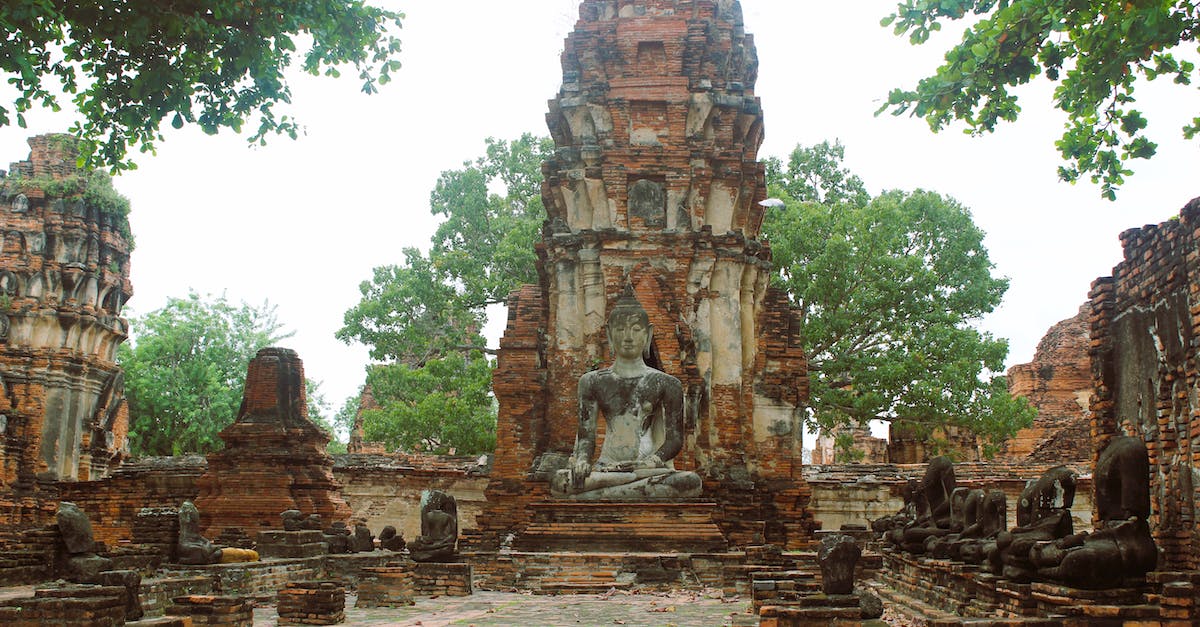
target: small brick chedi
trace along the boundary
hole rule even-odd
[[[259,351],[248,367],[244,396],[237,420],[219,434],[225,444],[223,450],[208,456],[208,472],[197,481],[198,497],[195,503],[200,512],[204,534],[209,537],[220,536],[226,529],[252,538],[257,532],[281,528],[280,512],[293,509],[319,514],[323,521],[348,521],[351,513],[333,477],[333,460],[325,450],[330,437],[308,419],[303,365],[295,351],[279,348],[266,348]]]
[[[5,392],[0,399],[0,508],[9,513],[3,523],[14,531],[46,522],[54,515],[55,497],[39,490],[57,480],[86,480],[106,476],[124,457],[128,421],[122,373],[113,359],[129,328],[120,311],[132,293],[129,271],[128,203],[112,190],[110,181],[104,173],[89,174],[76,168],[77,153],[73,139],[65,134],[31,137],[29,159],[11,164],[7,174],[0,173],[0,371]]]
[[[752,38],[744,32],[739,3],[704,0],[645,0],[638,3],[586,0],[562,54],[563,85],[546,118],[557,149],[544,165],[543,199],[549,215],[538,250],[539,283],[513,293],[493,384],[499,403],[497,450],[480,530],[485,547],[529,526],[531,505],[549,499],[549,483],[574,450],[579,414],[577,383],[584,374],[610,361],[604,322],[628,285],[654,325],[646,364],[679,380],[684,396],[682,449],[673,461],[677,470],[695,472],[704,482],[700,500],[718,503],[716,521],[733,545],[771,542],[792,547],[809,545],[813,523],[805,508],[811,493],[802,477],[800,420],[807,397],[806,363],[796,332],[796,314],[783,294],[768,287],[771,264],[768,244],[759,239],[765,200],[764,170],[756,155],[764,134],[761,107],[753,92],[758,65]]]

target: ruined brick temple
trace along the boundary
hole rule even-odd
[[[756,154],[764,135],[760,101],[754,94],[757,60],[752,37],[744,32],[739,3],[707,0],[651,0],[636,2],[582,1],[579,20],[562,53],[563,84],[546,117],[557,151],[544,165],[543,199],[549,215],[537,251],[540,282],[513,293],[493,386],[499,402],[498,446],[488,493],[489,509],[479,532],[492,543],[510,533],[520,534],[529,521],[528,506],[547,498],[546,478],[571,453],[577,426],[576,386],[580,376],[609,360],[603,327],[608,311],[627,284],[632,286],[654,325],[651,365],[679,378],[685,388],[687,440],[676,467],[701,473],[704,483],[703,499],[717,504],[715,518],[732,545],[768,542],[795,548],[810,542],[813,522],[804,509],[810,495],[801,473],[801,418],[807,398],[806,362],[796,334],[795,315],[784,294],[768,287],[771,257],[768,243],[759,239],[765,200],[764,169]]]
[[[129,331],[120,311],[131,295],[128,224],[119,200],[106,205],[114,196],[105,175],[77,170],[74,140],[65,135],[45,135],[31,138],[29,159],[14,163],[0,181],[0,378],[0,509],[4,514],[0,530],[11,531],[27,528],[54,514],[56,482],[104,477],[125,457],[128,420],[122,373],[114,361],[117,348]]]

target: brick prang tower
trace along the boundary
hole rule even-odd
[[[77,167],[77,145],[70,135],[54,134],[31,137],[28,160],[12,163],[7,174],[0,171],[0,391],[0,509],[6,512],[0,533],[51,522],[58,499],[57,482],[96,479],[106,476],[127,454],[128,413],[124,392],[124,375],[114,360],[118,345],[127,338],[128,326],[120,311],[133,292],[129,277],[130,237],[126,202],[113,191],[105,173],[90,173]]]
[[[607,313],[626,285],[632,285],[655,327],[650,364],[679,378],[685,384],[687,440],[675,466],[698,471],[705,480],[703,499],[719,503],[718,523],[733,545],[769,542],[796,549],[810,543],[814,524],[806,508],[810,492],[801,475],[801,421],[808,395],[805,357],[798,340],[796,315],[784,294],[769,287],[770,247],[759,239],[765,200],[764,167],[756,158],[763,135],[762,107],[754,92],[758,64],[752,38],[744,32],[739,2],[724,0],[586,0],[562,54],[563,84],[546,117],[557,151],[543,166],[543,199],[549,215],[538,247],[540,284],[514,292],[493,384],[499,403],[498,445],[480,538],[482,547],[528,525],[527,504],[547,497],[545,480],[572,450],[577,424],[576,383],[582,374],[610,361],[604,329]]]

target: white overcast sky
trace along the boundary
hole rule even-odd
[[[133,202],[131,221],[137,245],[132,258],[133,297],[125,314],[146,313],[193,289],[259,305],[266,299],[278,307],[278,319],[296,334],[282,344],[297,350],[332,408],[357,391],[368,359],[366,347],[345,345],[332,337],[374,266],[398,263],[403,246],[426,247],[436,224],[428,209],[428,197],[439,173],[481,155],[486,137],[513,138],[526,131],[546,135],[544,112],[561,83],[560,52],[578,13],[576,0],[413,0],[385,3],[404,11],[402,70],[378,95],[363,96],[352,71],[337,80],[299,75],[292,81],[293,105],[280,111],[299,117],[308,133],[297,141],[277,137],[265,148],[247,149],[243,136],[227,133],[211,138],[192,128],[168,132],[156,155],[140,155],[138,170],[118,177],[115,186]],[[1051,109],[1049,85],[1035,82],[1022,92],[1023,119],[986,138],[970,138],[955,129],[934,135],[921,119],[872,115],[891,87],[908,86],[935,67],[951,37],[915,48],[878,23],[895,5],[894,0],[842,2],[743,0],[746,28],[755,38],[761,68],[756,92],[762,98],[767,134],[760,156],[784,156],[797,144],[839,139],[846,145],[846,165],[863,178],[871,191],[924,188],[953,196],[972,209],[998,272],[1012,281],[1002,308],[982,322],[982,327],[1011,341],[1009,365],[1028,361],[1049,325],[1075,314],[1094,278],[1108,274],[1121,257],[1118,234],[1125,229],[1166,220],[1197,194],[1197,144],[1182,141],[1178,128],[1196,113],[1196,91],[1165,84],[1138,89],[1160,156],[1140,164],[1114,204],[1103,199],[1091,184],[1066,185],[1056,180],[1057,153],[1052,142],[1061,133],[1062,117]],[[30,129],[0,127],[0,164],[27,158],[26,136],[67,129],[73,118],[67,113],[30,115]],[[495,314],[493,336],[505,322]]]

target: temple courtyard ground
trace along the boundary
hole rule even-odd
[[[347,595],[345,625],[445,627],[452,626],[497,627],[566,627],[626,625],[640,627],[705,627],[757,625],[757,617],[751,615],[749,597],[723,598],[719,590],[697,592],[637,593],[614,591],[602,594],[541,595],[478,591],[467,597],[418,598],[415,605],[403,608],[354,608],[354,596]],[[273,605],[255,609],[254,623],[256,627],[277,625],[277,615]]]
[[[746,627],[758,625],[758,617],[751,614],[749,597],[723,597],[719,590],[657,593],[635,593],[614,590],[604,594],[541,595],[478,591],[467,597],[418,598],[415,605],[403,608],[355,608],[353,595],[347,596],[345,625],[416,627],[600,627],[623,625],[634,627]],[[276,627],[277,617],[274,605],[255,609],[254,622],[255,627]],[[883,624],[901,626],[915,625],[919,622],[886,612]]]

